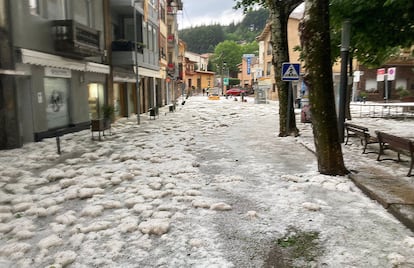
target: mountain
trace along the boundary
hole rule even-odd
[[[219,24],[200,26],[180,30],[179,36],[187,45],[187,50],[196,53],[201,54],[210,52],[214,52],[214,49],[217,44],[226,40],[232,40],[241,43],[249,43],[254,41],[256,37],[261,33],[265,26],[269,15],[268,11],[262,8],[257,10],[249,11],[241,22],[237,24],[233,23],[227,26],[223,26]]]

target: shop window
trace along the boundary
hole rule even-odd
[[[68,95],[69,93],[69,80],[64,78],[44,78],[44,83],[46,102],[46,109],[48,128],[50,129],[67,126],[69,123]]]
[[[88,85],[88,93],[89,113],[89,118],[92,119],[98,119],[102,117],[101,107],[104,105],[104,89],[102,84],[92,83]]]

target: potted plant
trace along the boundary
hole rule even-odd
[[[409,96],[410,94],[410,92],[406,89],[403,87],[398,87],[397,90],[398,94],[400,98],[400,100],[404,99],[404,98]]]
[[[110,128],[110,126],[114,119],[115,111],[114,106],[110,105],[103,105],[101,109],[102,109],[103,118],[104,124],[104,128],[106,129]]]

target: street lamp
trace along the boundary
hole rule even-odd
[[[138,57],[137,38],[137,26],[136,5],[137,1],[139,4],[140,0],[134,0],[133,5],[133,10],[134,30],[134,53],[135,59],[134,63],[135,67],[136,89],[137,99],[137,123],[139,126],[140,122],[140,109],[141,105],[140,92],[139,78],[138,65]]]

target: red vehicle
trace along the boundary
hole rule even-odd
[[[247,94],[245,93],[248,91],[237,88],[232,88],[226,91],[227,96],[228,95],[239,96],[243,93],[243,94]]]

